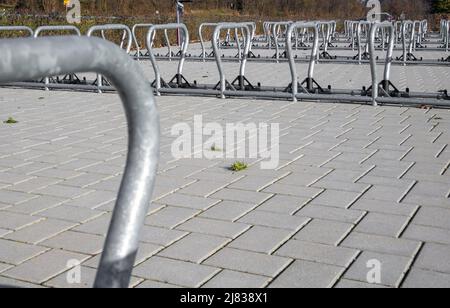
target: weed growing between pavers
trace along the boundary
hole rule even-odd
[[[236,172],[242,171],[248,169],[248,165],[246,163],[242,162],[235,162],[232,166],[231,164],[230,170]]]
[[[8,120],[7,120],[2,123],[9,124],[14,124],[18,123],[18,121],[11,117],[9,117]]]
[[[214,152],[222,152],[222,149],[221,149],[215,145],[211,146],[210,150]]]

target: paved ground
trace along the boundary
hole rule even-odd
[[[132,284],[139,287],[425,287],[450,287],[450,184],[449,111],[318,103],[301,103],[183,97],[162,97],[158,99],[163,129],[162,158],[153,204],[147,218]],[[118,186],[126,152],[126,125],[118,97],[112,94],[71,93],[0,89],[1,120],[11,116],[20,122],[12,125],[0,124],[0,284],[13,286],[86,287],[92,283]],[[248,161],[251,165],[247,171],[233,173],[227,169],[233,160],[174,160],[170,153],[172,124],[191,121],[195,114],[203,114],[205,122],[275,122],[281,125],[281,161],[278,170],[262,171],[256,161]],[[72,259],[82,261],[82,284],[67,284],[67,262]],[[376,259],[381,263],[381,285],[369,285],[367,261]]]

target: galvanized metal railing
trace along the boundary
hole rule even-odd
[[[140,233],[149,207],[156,175],[159,153],[159,118],[152,91],[139,65],[114,44],[96,38],[78,37],[54,37],[50,38],[0,40],[0,51],[3,59],[0,63],[0,83],[16,82],[49,76],[82,72],[97,72],[105,75],[113,82],[121,97],[127,118],[129,135],[128,156],[124,174],[117,199],[95,282],[95,287],[102,288],[119,287],[123,288],[128,287],[139,244]]]
[[[70,25],[64,25],[60,26],[41,26],[37,28],[34,32],[34,36],[35,38],[39,37],[43,33],[47,32],[51,32],[60,34],[61,33],[70,33],[79,36],[81,36],[81,32],[76,26]]]
[[[313,86],[314,80],[314,70],[315,64],[318,59],[319,53],[319,29],[317,23],[313,22],[298,22],[290,25],[287,32],[286,38],[287,40],[286,45],[286,49],[289,60],[289,64],[291,75],[291,86],[292,97],[294,101],[297,101],[298,88],[303,85],[299,83],[297,70],[296,65],[294,58],[292,44],[292,34],[294,30],[301,28],[308,28],[314,30],[314,42],[312,48],[309,65],[308,72],[308,76],[306,80],[306,90],[311,90]]]
[[[212,36],[213,48],[215,56],[216,62],[218,68],[220,80],[218,86],[220,89],[220,94],[221,98],[225,98],[225,92],[228,86],[233,88],[233,85],[227,81],[222,65],[221,57],[219,53],[218,46],[214,43],[219,39],[221,30],[236,29],[243,28],[246,37],[243,57],[241,60],[240,71],[239,75],[237,79],[240,88],[244,87],[244,83],[246,80],[245,75],[245,71],[248,55],[250,50],[251,40],[251,32],[247,24],[235,23],[224,23],[216,26],[216,27]]]
[[[131,50],[133,39],[132,33],[129,27],[125,25],[119,24],[107,24],[105,25],[101,25],[93,26],[89,28],[86,34],[87,38],[93,36],[95,32],[100,32],[103,39],[106,40],[105,31],[113,31],[111,30],[119,31],[123,31],[123,35],[120,44],[120,48],[123,49],[125,40],[126,38],[127,40],[125,47],[126,54],[129,54]],[[109,85],[109,81],[102,76],[101,74],[97,74],[97,79],[93,82],[97,87],[97,92],[102,94],[102,88],[105,83]]]
[[[154,86],[157,95],[160,95],[160,91],[163,82],[165,86],[169,85],[161,78],[161,72],[153,52],[153,47],[155,35],[153,34],[158,30],[164,30],[165,32],[168,30],[180,30],[182,37],[182,42],[179,62],[178,66],[177,73],[173,79],[168,83],[175,81],[180,86],[186,82],[188,86],[189,84],[183,76],[183,68],[186,57],[187,50],[189,45],[189,33],[186,25],[182,24],[167,24],[163,25],[154,25],[150,27],[146,37],[146,41],[147,47],[154,72],[155,76]]]
[[[32,36],[34,35],[34,31],[29,27],[25,26],[0,26],[0,32],[23,32],[27,34],[29,35],[27,36]]]
[[[58,34],[65,33],[66,35],[68,34],[72,35],[81,36],[81,32],[76,26],[70,25],[62,25],[60,26],[41,26],[35,29],[33,37],[38,38],[39,36],[43,36],[57,33]],[[50,80],[54,81],[55,77],[50,76],[48,76],[44,78],[45,90],[49,92],[49,88]],[[73,74],[69,74],[69,78],[71,79],[78,78]],[[66,80],[66,77],[62,78]]]
[[[132,35],[134,43],[136,48],[136,52],[135,57],[139,60],[143,57],[148,56],[148,50],[147,53],[145,55],[141,53],[141,48],[137,35],[137,30],[140,29],[147,29],[146,33],[151,26],[153,26],[153,24],[146,23],[142,23],[140,24],[135,24],[132,28]]]
[[[369,51],[371,55],[370,60],[371,69],[372,87],[372,102],[374,106],[378,105],[377,101],[379,93],[380,85],[377,78],[376,64],[375,49],[375,39],[378,29],[387,29],[389,33],[389,45],[387,53],[384,74],[384,78],[381,84],[381,88],[385,94],[388,94],[390,85],[392,85],[390,81],[390,75],[391,67],[393,59],[393,54],[395,43],[395,30],[394,25],[390,22],[385,22],[381,23],[376,23],[372,25],[370,32],[369,47]]]

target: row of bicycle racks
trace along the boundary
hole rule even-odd
[[[155,79],[152,83],[156,94],[209,95],[221,97],[243,97],[296,100],[313,100],[366,103],[376,105],[381,104],[420,105],[450,107],[450,98],[446,89],[436,89],[435,93],[414,92],[409,89],[399,90],[391,79],[391,65],[450,65],[450,56],[448,56],[450,24],[447,20],[440,21],[440,32],[430,33],[427,20],[422,21],[411,21],[372,23],[365,21],[344,21],[342,32],[338,32],[338,25],[336,21],[291,22],[291,21],[262,23],[263,34],[259,35],[256,22],[228,23],[203,23],[198,29],[201,51],[198,55],[188,54],[190,42],[189,32],[185,24],[137,24],[130,28],[126,25],[114,24],[92,26],[87,32],[86,37],[96,36],[107,40],[111,32],[119,33],[120,40],[115,42],[136,61],[150,60],[154,73]],[[319,63],[369,64],[372,83],[360,89],[336,89],[330,85],[324,88],[314,77],[314,68]],[[64,76],[51,76],[38,80],[2,85],[7,86],[34,88],[77,90],[102,92],[115,90],[114,85],[99,73],[94,80],[87,80],[74,74],[68,74]],[[288,63],[291,78],[284,87],[263,86],[259,83],[251,82],[246,75],[246,64],[252,60],[261,62],[270,61],[278,63]],[[201,84],[191,81],[183,74],[185,61],[215,62],[218,70],[218,82],[214,84]],[[33,30],[27,27],[16,26],[12,27],[0,27],[0,32],[11,31],[36,38],[57,33],[81,36],[80,30],[74,26],[43,26]],[[167,81],[163,79],[158,61],[178,61],[178,67],[174,77]],[[233,79],[225,77],[224,62],[239,62],[239,71]],[[434,60],[415,57],[414,52],[443,52],[447,57]],[[161,33],[168,53],[155,53],[155,42],[157,33]],[[177,31],[180,38],[179,48],[170,42],[169,31]],[[298,62],[307,62],[308,68],[303,80],[298,71]],[[358,52],[355,56],[331,55],[336,51]],[[384,65],[384,73],[382,78],[378,78],[376,71],[377,65]],[[209,41],[204,39],[204,32],[208,27],[213,31]],[[402,52],[398,58],[393,57],[396,51]],[[259,50],[267,55],[255,54]],[[236,48],[237,53],[229,53]]]

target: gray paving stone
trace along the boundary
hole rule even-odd
[[[420,241],[438,243],[448,245],[450,245],[450,230],[446,229],[437,228],[412,224],[410,224],[407,228],[402,235],[402,238],[416,240]]]
[[[267,188],[264,189],[263,192],[292,196],[300,197],[304,197],[313,199],[314,198],[323,192],[323,189],[317,188],[297,186],[291,185],[287,185],[275,183]]]
[[[69,251],[75,252],[83,254],[92,255],[98,254],[103,248],[104,238],[100,236],[71,231],[67,231],[60,234],[41,243],[41,245],[46,247],[63,249]]]
[[[159,200],[158,199],[158,203],[173,206],[204,210],[220,202],[220,200],[211,198],[206,198],[187,195],[183,194],[175,193],[176,194],[171,194]]]
[[[199,287],[215,275],[220,270],[213,267],[169,259],[155,256],[135,268],[134,275],[147,279],[165,283],[173,284],[186,287]],[[181,276],[180,273],[184,273]]]
[[[420,246],[420,242],[403,239],[398,239],[389,237],[367,234],[356,232],[352,232],[344,241],[341,245],[343,247],[348,247],[367,251],[376,252],[395,255],[400,256],[412,257],[416,253]]]
[[[359,252],[357,250],[331,246],[321,244],[295,240],[290,240],[278,250],[276,251],[276,255],[309,261],[345,267],[347,266],[355,259]]]
[[[2,189],[1,191],[0,198],[0,202],[13,205],[18,204],[37,197],[37,195],[33,194],[29,194],[21,192],[13,191]]]
[[[201,218],[194,217],[196,218],[191,219],[185,223],[177,227],[177,229],[183,231],[194,232],[211,235],[215,235],[230,238],[235,238],[247,230],[250,226],[246,224],[238,222],[230,222],[211,219]]]
[[[97,272],[95,269],[89,267],[81,266],[81,283],[69,283],[67,278],[68,272],[63,273],[52,279],[44,283],[45,286],[56,288],[91,288],[94,284],[95,279]],[[132,276],[131,279],[130,286],[132,287],[139,284],[143,280]]]
[[[281,195],[275,195],[274,197],[268,200],[258,207],[258,210],[272,212],[282,214],[292,215],[299,211],[302,207],[306,205],[310,200],[309,198],[304,198],[291,196]]]
[[[241,190],[231,189],[223,189],[218,192],[212,195],[211,197],[217,199],[227,200],[241,202],[249,203],[257,205],[261,204],[272,196],[271,194],[260,192],[254,192]]]
[[[195,233],[191,233],[185,237],[159,253],[158,255],[169,258],[174,259],[191,262],[199,264],[227,244],[231,240],[220,237],[202,234]]]
[[[255,226],[236,239],[231,242],[228,247],[237,249],[248,250],[256,252],[271,254],[276,250],[289,239],[291,238],[294,233],[294,231],[285,230],[259,226]]]
[[[3,211],[0,211],[0,227],[4,229],[15,230],[16,230],[20,229],[37,222],[43,218],[35,217],[34,217],[22,214]]]
[[[240,202],[230,201],[223,201],[218,203],[199,215],[200,217],[216,219],[221,220],[231,221],[233,222],[237,220],[255,208],[254,204]]]
[[[67,202],[64,204],[76,207],[90,209],[96,209],[108,203],[116,200],[117,192],[114,192],[97,190]]]
[[[268,286],[271,288],[331,288],[337,281],[344,270],[344,268],[330,265],[300,260],[298,260],[293,263],[278,277]]]
[[[243,178],[239,180],[228,186],[228,188],[242,190],[255,191],[259,191],[277,181],[278,179],[274,177],[263,177],[251,175],[248,175]]]
[[[412,262],[412,258],[391,255],[368,252],[363,252],[345,273],[344,278],[365,283],[370,283],[367,278],[368,274],[374,268],[370,266],[369,261],[375,260],[380,262],[381,268],[381,276],[380,274],[381,281],[380,285],[398,288],[401,283]]]
[[[312,203],[310,203],[298,212],[295,216],[301,216],[314,218],[334,221],[357,224],[367,212],[357,210],[337,208],[319,205]]]
[[[204,181],[200,181],[196,182],[178,191],[182,194],[190,195],[200,197],[208,197],[212,195],[228,185],[229,183],[224,181],[220,182]]]
[[[254,225],[270,227],[291,230],[295,231],[298,230],[306,224],[310,220],[304,217],[298,216],[294,216],[282,214],[268,212],[255,210],[240,219],[239,222]]]
[[[168,206],[152,214],[146,218],[145,222],[147,225],[151,225],[155,226],[164,227],[171,229],[185,222],[201,212],[198,210]]]
[[[404,288],[415,288],[413,289],[422,288],[450,288],[450,275],[431,271],[424,270],[416,268],[412,268],[405,281],[402,286]]]
[[[19,204],[12,207],[8,209],[8,211],[25,214],[31,215],[39,212],[59,205],[67,199],[62,198],[47,196],[40,196]]]
[[[433,182],[423,181],[419,181],[410,192],[411,194],[435,196],[435,197],[439,196],[441,197],[448,198],[450,191],[450,185],[449,183],[445,184],[446,183]]]
[[[83,208],[71,206],[63,204],[53,208],[45,210],[35,215],[41,217],[50,218],[72,222],[82,223],[97,217],[103,214],[104,212],[93,210],[87,208]]]
[[[282,178],[281,180],[277,181],[277,183],[289,185],[293,185],[310,186],[318,181],[331,171],[328,170],[324,168],[322,173],[313,173],[293,172],[286,177]]]
[[[44,247],[35,246],[7,240],[0,239],[0,251],[1,253],[0,258],[0,262],[2,262],[10,264],[17,265],[40,254],[44,252],[48,249]]]
[[[399,237],[402,232],[409,222],[410,218],[406,216],[399,216],[387,214],[379,213],[368,213],[360,223],[356,226],[355,231],[364,233],[381,235],[385,236],[394,237]]]
[[[76,225],[76,223],[52,219],[45,219],[26,227],[22,229],[9,234],[4,237],[7,239],[27,243],[33,244],[37,244],[56,235],[60,233],[68,230]]]
[[[364,194],[364,198],[378,200],[386,201],[401,202],[408,193],[410,191],[411,187],[406,188],[402,188],[383,186],[372,186],[372,187],[369,191]]]
[[[92,234],[97,235],[101,235],[106,236],[107,231],[111,221],[112,214],[110,213],[106,213],[104,214],[75,227],[71,230],[79,232]]]
[[[450,229],[450,209],[437,208],[431,207],[422,207],[414,218],[413,223],[415,224],[434,227],[441,228]]]
[[[342,241],[353,228],[354,226],[353,224],[338,222],[331,221],[318,219],[314,219],[293,237],[298,240],[336,246]]]
[[[52,250],[23,263],[1,274],[3,275],[12,278],[35,283],[40,284],[61,273],[69,269],[67,265],[70,260],[78,260],[80,263],[89,257],[89,256],[57,250]]]
[[[433,271],[444,272],[450,274],[450,247],[447,245],[441,245],[430,243],[426,243],[421,251],[414,264],[414,266],[419,268]]]
[[[134,265],[136,266],[142,263],[159,252],[164,247],[157,245],[145,243],[140,243],[139,248]],[[83,263],[83,267],[84,266],[95,268],[98,268],[100,262],[101,254],[98,254]]]
[[[369,199],[361,198],[353,205],[352,205],[351,209],[358,210],[362,210],[375,213],[379,213],[404,216],[412,217],[417,211],[419,207],[418,205],[409,204],[405,203],[398,203],[393,201],[389,201],[373,200]]]
[[[8,187],[8,189],[15,191],[24,192],[29,193],[41,188],[58,183],[60,180],[58,179],[50,178],[39,176],[12,186]]]
[[[145,225],[142,230],[141,239],[142,242],[151,243],[158,245],[165,246],[169,246],[173,243],[187,235],[189,233],[176,230],[171,230],[164,228],[149,226]]]
[[[332,190],[337,191],[354,192],[359,193],[363,193],[369,189],[371,185],[360,183],[345,182],[335,181],[329,181],[325,176],[325,178],[313,184],[312,187],[314,187]]]
[[[239,272],[228,270],[223,270],[204,285],[202,286],[205,288],[217,288],[221,289],[238,288],[261,288],[265,287],[268,283],[270,279],[268,277]]]
[[[291,261],[290,259],[282,257],[252,252],[229,248],[224,248],[205,261],[204,264],[217,267],[253,274],[271,277],[277,276]]]
[[[91,190],[81,188],[66,186],[55,184],[42,189],[39,189],[35,191],[36,194],[40,194],[45,195],[56,197],[70,198],[74,198],[82,196],[91,192]]]
[[[361,195],[361,193],[350,192],[346,191],[341,191],[328,189],[321,194],[321,195],[314,199],[314,204],[318,204],[326,206],[343,208],[347,209],[351,207],[351,206]]]

